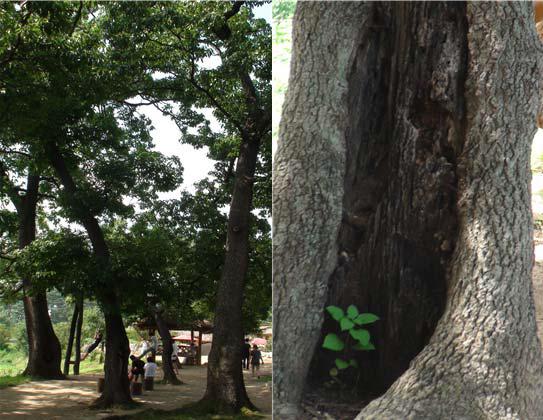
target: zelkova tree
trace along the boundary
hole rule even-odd
[[[33,38],[28,38],[4,78],[5,87],[0,94],[0,114],[10,118],[5,118],[3,130],[12,134],[19,146],[30,150],[34,162],[47,169],[56,178],[58,195],[52,197],[62,210],[62,216],[83,226],[92,245],[95,260],[99,269],[95,274],[93,288],[105,314],[106,334],[105,387],[96,405],[105,406],[131,402],[126,372],[129,349],[121,314],[121,295],[116,276],[111,267],[111,254],[100,222],[105,218],[129,214],[134,210],[122,202],[125,197],[138,198],[140,203],[147,202],[156,196],[156,192],[175,188],[181,180],[178,160],[166,159],[153,151],[148,122],[118,104],[135,94],[136,82],[146,78],[140,65],[124,66],[113,62],[99,26],[99,19],[90,18],[98,5],[81,3],[76,9],[71,3],[43,2],[24,5],[40,18]]]
[[[274,172],[274,408],[277,418],[297,418],[308,371],[310,355],[316,352],[326,303],[354,303],[381,316],[381,326],[374,331],[377,349],[372,357],[377,369],[368,368],[367,391],[382,392],[394,381],[386,393],[363,409],[358,418],[537,418],[543,416],[543,363],[536,327],[531,281],[533,254],[530,203],[530,145],[535,129],[542,48],[536,34],[531,3],[452,2],[326,3],[298,3],[294,21],[294,39],[290,83],[284,108]],[[326,358],[317,352],[315,361]]]
[[[237,2],[220,2],[156,4],[154,8],[144,10],[119,4],[117,10],[113,8],[110,29],[111,43],[121,55],[126,45],[130,45],[145,54],[152,68],[162,75],[146,88],[142,96],[147,103],[152,103],[175,120],[183,133],[182,141],[198,147],[209,146],[211,157],[218,160],[219,178],[230,206],[226,239],[226,251],[216,298],[212,349],[209,356],[207,389],[203,401],[219,410],[238,411],[244,406],[252,406],[246,394],[241,366],[241,344],[243,340],[242,319],[243,295],[249,260],[249,235],[253,208],[269,209],[269,179],[271,155],[271,37],[269,25],[265,21],[253,18],[250,3]],[[200,110],[209,107],[222,127],[221,132],[214,132],[209,121]],[[196,135],[187,128],[197,128]]]

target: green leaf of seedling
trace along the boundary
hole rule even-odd
[[[357,361],[354,359],[350,359],[349,364],[350,362],[350,366],[352,366],[356,368],[358,368],[358,366],[359,366]]]
[[[352,329],[349,331],[352,337],[357,340],[360,344],[364,346],[368,344],[370,340],[370,335],[368,331],[364,329]]]
[[[375,350],[375,347],[371,342],[366,345],[363,345],[359,343],[355,344],[353,347],[354,350]]]
[[[356,306],[354,305],[350,305],[347,309],[347,316],[352,320],[353,320],[358,317],[359,313],[359,312]]]
[[[354,324],[349,318],[345,317],[341,319],[340,323],[341,331],[343,331],[350,330],[353,326],[354,328]]]
[[[349,363],[341,359],[337,358],[335,360],[335,364],[338,369],[341,370],[348,368],[350,365]]]
[[[359,314],[354,321],[357,325],[360,325],[369,324],[379,320],[379,317],[373,314],[369,313],[362,313],[364,314]]]
[[[327,307],[326,308],[326,309],[332,317],[334,320],[339,321],[344,317],[344,313],[343,309],[336,306],[331,305]]]
[[[344,344],[342,340],[335,334],[331,333],[332,334],[327,334],[324,340],[322,347],[333,351],[342,351],[344,348]]]
[[[332,377],[334,377],[338,375],[338,370],[335,368],[331,368],[329,372]]]

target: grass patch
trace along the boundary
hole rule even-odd
[[[17,376],[6,376],[0,377],[0,389],[16,386],[33,380],[35,379],[30,377],[19,375],[15,375]]]
[[[4,349],[0,351],[0,377],[15,377],[19,375],[23,371],[26,366],[27,360],[27,356],[22,352],[12,350]]]
[[[272,376],[270,375],[262,375],[255,380],[258,382],[268,382],[272,380]]]

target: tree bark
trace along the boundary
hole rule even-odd
[[[33,289],[29,279],[22,279],[24,295],[23,300],[29,352],[27,365],[22,375],[52,379],[65,378],[60,370],[61,360],[61,350],[60,343],[54,332],[48,310],[46,291]],[[18,198],[18,202],[14,202],[19,220],[19,248],[23,249],[36,239],[36,211],[38,200],[38,192],[40,179],[38,175],[28,174],[26,194]]]
[[[467,125],[462,150],[457,167],[458,185],[457,209],[459,222],[458,240],[452,258],[446,309],[428,346],[415,358],[410,367],[383,396],[366,407],[357,418],[539,418],[543,416],[543,363],[540,343],[537,337],[531,277],[533,260],[532,223],[530,200],[530,149],[535,128],[533,123],[538,107],[538,84],[541,73],[541,49],[533,24],[532,5],[528,3],[473,3],[467,5],[469,63],[465,87]]]
[[[173,341],[169,330],[162,317],[161,313],[157,310],[154,310],[154,315],[158,330],[162,339],[163,346],[162,357],[162,362],[164,375],[163,382],[168,383],[174,385],[178,385],[183,384],[177,377],[174,371],[171,358],[173,349],[172,344]]]
[[[238,411],[243,407],[254,408],[247,395],[244,383],[241,362],[241,354],[243,338],[242,325],[242,313],[243,293],[248,264],[249,230],[250,213],[252,206],[252,190],[259,147],[259,138],[248,139],[243,138],[236,168],[236,174],[228,221],[225,262],[218,288],[213,331],[213,340],[208,362],[207,386],[203,401],[213,404],[221,412]]]
[[[274,160],[273,179],[273,241],[274,385],[273,390],[274,416],[281,419],[299,419],[299,407],[310,361],[318,340],[328,288],[328,281],[338,261],[338,247],[336,242],[342,218],[342,205],[346,159],[345,132],[347,127],[349,78],[354,61],[354,51],[369,30],[364,29],[368,22],[371,5],[359,2],[338,3],[316,2],[298,2],[293,23],[293,49],[290,80],[281,119],[278,147]]]
[[[241,141],[235,172],[234,184],[228,219],[225,259],[217,292],[212,345],[208,360],[207,387],[202,402],[213,405],[218,412],[238,412],[242,407],[255,408],[248,396],[244,384],[241,360],[243,338],[242,315],[243,297],[248,266],[249,248],[249,226],[252,208],[254,177],[261,143],[271,132],[271,113],[265,110],[270,108],[263,103],[249,73],[244,69],[240,69],[237,74],[244,96],[246,115],[243,122],[230,121],[238,128]],[[221,26],[215,29],[216,36],[224,41],[229,39],[232,33],[227,21],[239,11],[244,1],[235,1],[230,11],[226,12]]]
[[[366,394],[382,393],[407,368],[414,355],[424,349],[393,387],[361,413],[360,418],[497,418],[505,416],[535,419],[543,414],[537,396],[541,391],[541,352],[535,332],[534,308],[531,293],[531,222],[529,187],[529,150],[537,104],[538,47],[530,4],[428,2],[400,3],[300,3],[295,14],[292,71],[282,119],[274,172],[274,413],[280,418],[297,418],[310,358],[318,341],[325,304],[357,304],[361,310],[377,313],[382,319],[373,330],[377,351],[358,355]],[[321,374],[330,358],[318,351],[312,369]]]
[[[128,377],[128,360],[130,352],[128,340],[120,311],[118,292],[110,268],[110,253],[101,228],[95,216],[85,211],[85,205],[78,200],[78,189],[60,151],[55,143],[51,141],[46,146],[47,156],[52,166],[60,179],[72,209],[78,209],[79,220],[84,227],[92,244],[93,250],[98,266],[102,267],[103,276],[98,280],[97,291],[98,298],[103,307],[106,331],[105,380],[104,390],[101,396],[93,402],[93,407],[109,407],[113,405],[129,404],[133,402],[130,393]]]

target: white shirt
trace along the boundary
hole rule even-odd
[[[156,373],[157,367],[156,363],[152,362],[148,362],[144,365],[145,376],[146,377],[144,378],[155,377]]]
[[[173,342],[172,345],[172,353],[171,357],[173,361],[174,360],[177,358],[178,352],[178,346],[176,342]]]

